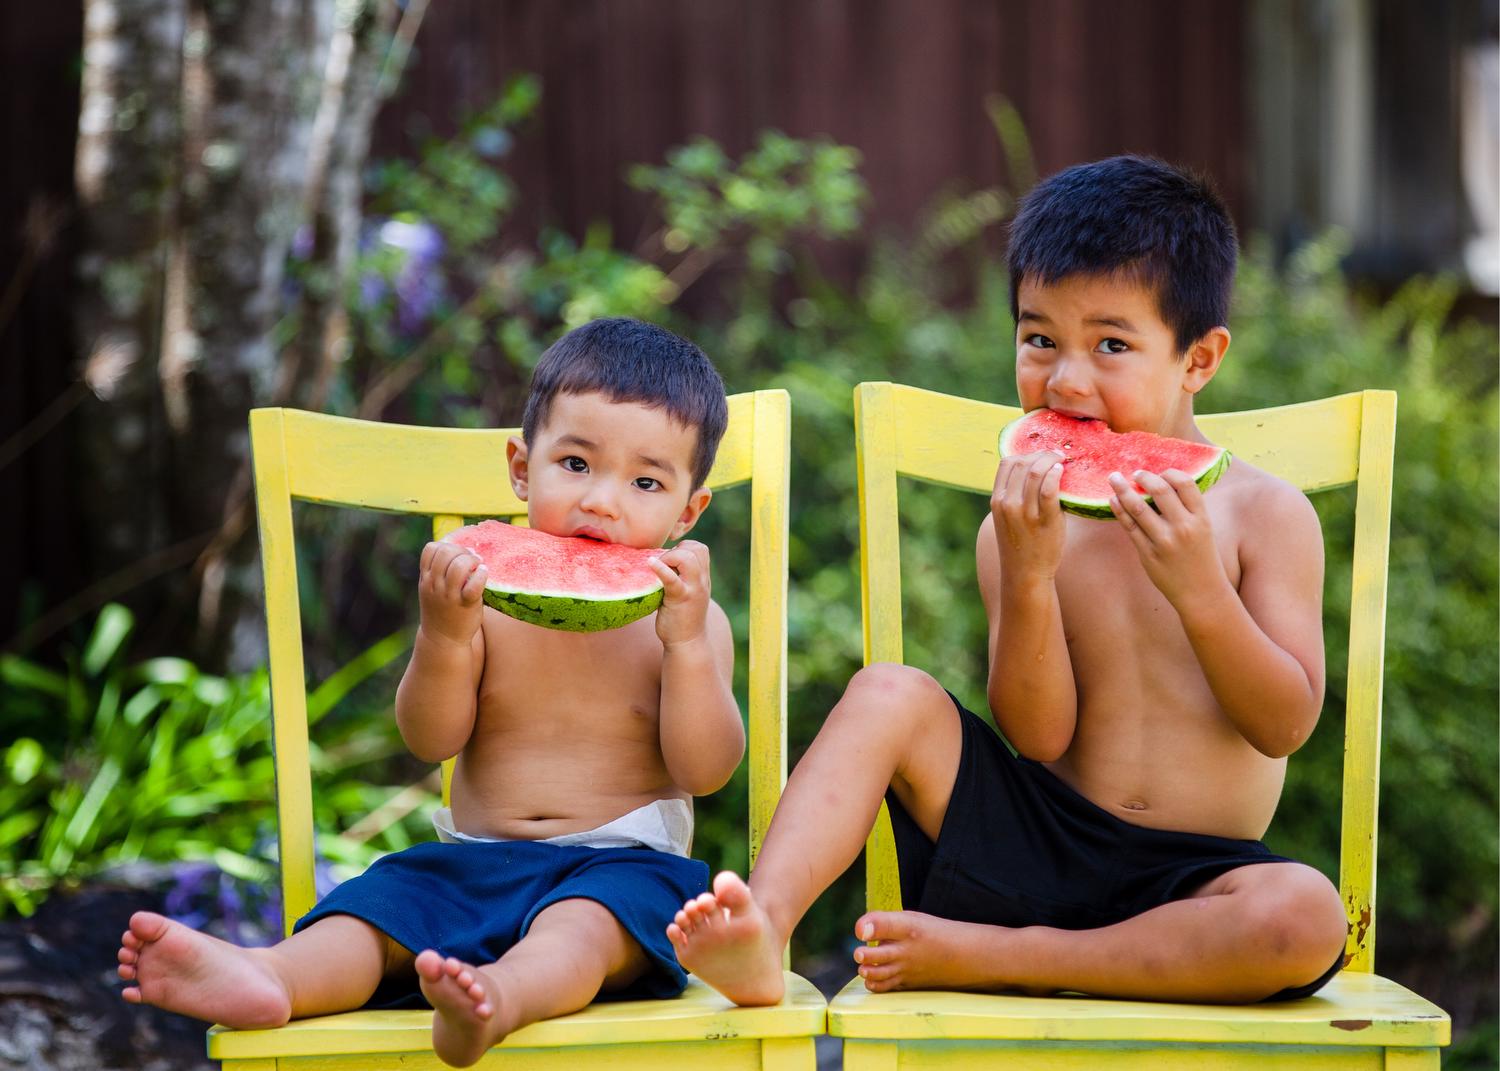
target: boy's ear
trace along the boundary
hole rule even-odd
[[[690,494],[688,501],[676,522],[668,538],[674,540],[681,538],[693,528],[712,498],[712,490],[701,485]]]
[[[1223,325],[1212,328],[1189,347],[1186,355],[1187,365],[1184,376],[1183,389],[1190,394],[1196,394],[1209,383],[1218,370],[1231,342],[1231,334]]]
[[[514,492],[521,501],[527,501],[528,493],[528,447],[522,437],[513,435],[507,440],[506,451],[509,478]]]

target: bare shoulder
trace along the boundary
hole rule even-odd
[[[1287,481],[1237,458],[1221,482],[1231,523],[1239,529],[1242,545],[1253,547],[1268,541],[1279,546],[1290,541],[1314,539],[1321,545],[1321,524],[1312,503],[1302,491]]]

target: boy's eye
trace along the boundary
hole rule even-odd
[[[568,471],[578,473],[582,473],[588,470],[587,462],[583,459],[577,456],[567,456],[562,461],[563,467]]]
[[[644,491],[652,491],[657,489],[660,485],[659,481],[653,478],[645,477],[639,477],[634,480],[635,487]]]
[[[1033,334],[1023,337],[1023,344],[1041,348],[1053,348],[1053,343],[1051,339],[1046,336],[1039,334]]]
[[[1098,349],[1110,354],[1117,354],[1125,352],[1129,349],[1128,344],[1117,338],[1105,338],[1099,344]]]

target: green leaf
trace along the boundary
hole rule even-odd
[[[0,655],[0,679],[9,685],[25,688],[61,698],[67,694],[67,681],[65,676],[49,670],[14,655]]]
[[[83,652],[82,667],[88,677],[97,677],[120,650],[134,626],[134,616],[128,609],[120,604],[109,603],[100,611],[92,634]]]
[[[44,764],[46,759],[46,751],[37,740],[27,737],[22,737],[14,742],[6,751],[5,764],[10,778],[16,785],[24,785],[31,781]]]
[[[378,672],[408,650],[412,639],[411,630],[403,629],[380,640],[333,673],[308,695],[307,711],[310,724],[315,724],[322,718],[349,692]]]

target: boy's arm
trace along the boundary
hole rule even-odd
[[[1275,480],[1258,489],[1251,505],[1252,526],[1240,543],[1241,576],[1238,591],[1229,580],[1215,545],[1202,495],[1190,477],[1174,470],[1159,476],[1139,472],[1135,478],[1159,506],[1157,514],[1122,479],[1116,484],[1115,506],[1153,582],[1174,606],[1217,702],[1247,741],[1261,753],[1277,759],[1293,752],[1308,738],[1320,714],[1324,684],[1321,601],[1323,574],[1323,544],[1319,522],[1311,503],[1299,491]]]
[[[704,544],[685,540],[656,560],[665,588],[663,604],[657,613],[657,633],[663,644],[659,729],[662,754],[673,783],[696,796],[717,791],[730,779],[745,750],[744,728],[732,690],[733,658],[732,634],[725,612],[710,599],[709,553]]]
[[[418,758],[429,762],[442,762],[461,752],[473,730],[477,708],[477,693],[484,666],[483,603],[486,569],[476,556],[455,545],[433,542],[424,547],[419,574],[419,600],[421,616],[411,659],[396,692],[395,711],[398,727],[409,750]]]
[[[1068,749],[1076,727],[1077,695],[1070,655],[1067,648],[1054,576],[1062,556],[1065,522],[1058,499],[1061,467],[1055,454],[1043,453],[1003,460],[997,473],[990,514],[981,525],[976,546],[976,571],[989,622],[988,700],[998,728],[1022,755],[1040,761],[1054,761]]]

